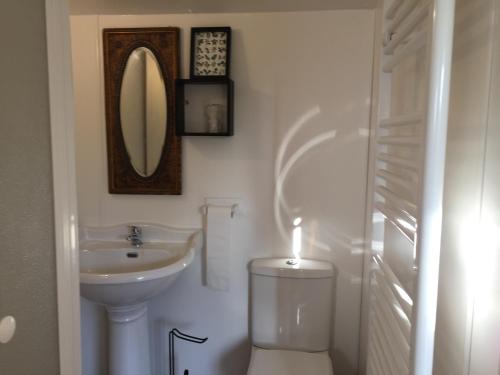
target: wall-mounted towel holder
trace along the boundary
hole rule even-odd
[[[239,210],[239,204],[226,205],[214,204],[206,204],[201,207],[203,215],[207,215],[209,207],[216,207],[221,208],[226,207],[231,208],[231,214],[230,212],[231,218],[235,218],[234,217]]]
[[[205,205],[201,206],[201,210],[202,214],[206,216],[210,207],[215,208],[226,208],[224,207],[230,208],[231,212],[230,213],[232,219],[236,216],[242,215],[243,213],[241,202],[240,198],[205,198]]]

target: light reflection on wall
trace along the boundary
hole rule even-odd
[[[338,134],[337,129],[327,130],[311,137],[303,143],[285,160],[285,156],[292,143],[298,136],[299,132],[313,127],[317,116],[322,113],[319,106],[315,106],[304,113],[297,120],[287,131],[283,137],[277,152],[275,166],[275,184],[274,205],[273,209],[276,223],[280,237],[287,245],[287,249],[294,249],[294,238],[296,231],[291,223],[298,214],[303,213],[301,207],[292,207],[287,201],[284,191],[290,173],[298,163],[313,151],[337,138]],[[310,252],[314,249],[330,253],[335,245],[351,249],[352,255],[359,255],[363,247],[363,238],[352,238],[348,234],[342,233],[333,228],[329,228],[328,235],[328,242],[317,233],[320,227],[319,221],[312,217],[307,220],[307,225],[303,224],[300,231],[302,238],[302,251]],[[346,145],[362,137],[369,137],[369,129],[359,128],[353,133],[343,137],[341,141]],[[336,187],[332,186],[332,190]]]
[[[300,259],[300,255],[302,248],[302,229],[300,225],[302,222],[302,217],[298,217],[293,220],[293,242],[292,246],[294,257],[294,258],[299,260]]]
[[[465,218],[462,224],[461,237],[461,250],[462,260],[465,264],[466,294],[468,310],[470,314],[479,314],[486,315],[492,310],[494,299],[493,293],[497,250],[500,243],[498,236],[499,228],[495,226],[494,221],[488,218],[488,215],[484,215],[483,219],[471,216]]]
[[[295,122],[285,135],[278,149],[275,166],[275,178],[276,180],[274,202],[274,210],[275,220],[281,237],[290,245],[290,231],[288,225],[284,225],[284,220],[282,216],[282,209],[288,216],[287,221],[289,220],[293,210],[289,206],[284,196],[283,189],[286,180],[290,172],[296,163],[310,151],[322,144],[335,138],[337,134],[337,130],[333,130],[321,133],[315,136],[300,146],[288,159],[283,165],[284,156],[289,145],[293,138],[302,128],[311,123],[312,119],[321,113],[320,107],[316,106],[308,111]],[[324,250],[331,251],[331,246],[315,240],[315,246]],[[302,237],[302,228],[300,234]]]

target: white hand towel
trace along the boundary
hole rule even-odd
[[[231,206],[209,206],[207,208],[206,233],[206,282],[207,286],[215,290],[230,291],[230,270],[231,236]]]

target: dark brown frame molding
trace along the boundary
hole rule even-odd
[[[105,95],[109,193],[117,194],[137,194],[180,195],[182,191],[182,148],[181,137],[177,137],[175,133],[175,81],[178,77],[179,69],[179,29],[171,26],[166,28],[137,28],[103,29],[103,36]],[[143,177],[136,172],[129,159],[123,136],[120,117],[120,99],[121,87],[126,64],[131,53],[138,47],[145,47],[151,50],[158,61],[165,84],[167,101],[167,129],[162,154],[157,168],[151,176]]]

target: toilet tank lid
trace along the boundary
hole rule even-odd
[[[333,277],[334,273],[333,265],[329,262],[316,260],[304,259],[276,258],[262,258],[260,259],[254,259],[250,265],[250,273],[252,274],[276,277],[297,278],[329,278]]]

